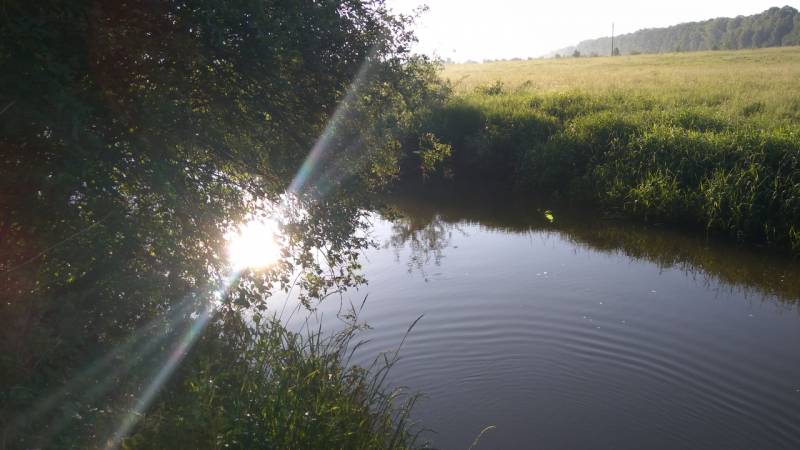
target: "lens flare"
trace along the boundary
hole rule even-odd
[[[269,267],[277,262],[281,255],[281,248],[277,241],[278,226],[274,221],[266,220],[253,220],[239,227],[237,232],[228,235],[228,256],[231,264],[235,270],[241,270],[247,268],[256,269]]]

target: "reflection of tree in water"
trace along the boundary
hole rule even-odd
[[[550,223],[541,212],[547,209],[556,209],[552,202],[539,209],[535,203],[465,200],[459,196],[442,199],[401,199],[394,204],[405,218],[396,221],[391,240],[386,246],[393,245],[398,256],[407,241],[411,243],[411,257],[408,263],[409,270],[417,268],[425,275],[423,268],[432,259],[438,266],[444,249],[450,245],[451,230],[456,229],[464,234],[457,224],[477,224],[486,229],[507,233],[555,233],[580,247],[599,252],[624,255],[632,259],[650,262],[662,268],[679,270],[722,293],[735,291],[765,299],[772,296],[789,306],[797,306],[800,313],[800,278],[794,274],[800,273],[800,262],[771,251],[709,238],[700,234],[604,218],[603,213],[583,208],[557,208],[555,223]]]
[[[453,230],[466,234],[457,224],[447,223],[439,214],[422,218],[418,217],[400,217],[393,220],[391,236],[385,244],[384,248],[393,247],[396,259],[400,261],[402,250],[407,247],[410,251],[410,255],[406,263],[409,273],[417,269],[426,281],[430,280],[425,269],[431,262],[438,267],[444,257],[444,250],[451,245],[452,234]]]

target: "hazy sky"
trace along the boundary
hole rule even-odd
[[[387,0],[388,5],[397,13],[408,13],[424,3],[431,9],[421,17],[416,27],[419,42],[416,51],[429,54],[435,53],[444,58],[449,57],[457,61],[536,56],[574,44],[582,40],[610,35],[612,21],[616,24],[616,34],[629,33],[643,28],[662,27],[684,22],[713,18],[755,14],[774,6],[797,6],[797,2],[779,2],[767,0],[673,0],[653,2],[638,0],[617,0],[607,1],[573,0],[530,1],[520,0]]]

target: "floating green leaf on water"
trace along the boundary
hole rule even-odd
[[[554,215],[551,210],[546,210],[545,209],[544,216],[550,223],[553,223],[555,219]]]

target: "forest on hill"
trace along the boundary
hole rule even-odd
[[[684,23],[664,28],[643,29],[635,32],[614,37],[613,48],[618,48],[620,54],[643,53],[660,53],[681,51],[730,50],[800,45],[800,16],[797,9],[788,6],[782,8],[774,7],[755,15],[730,18],[721,17],[704,21]],[[551,55],[570,56],[568,55],[598,56],[609,55],[612,51],[611,36],[582,41],[576,46],[560,49]]]

